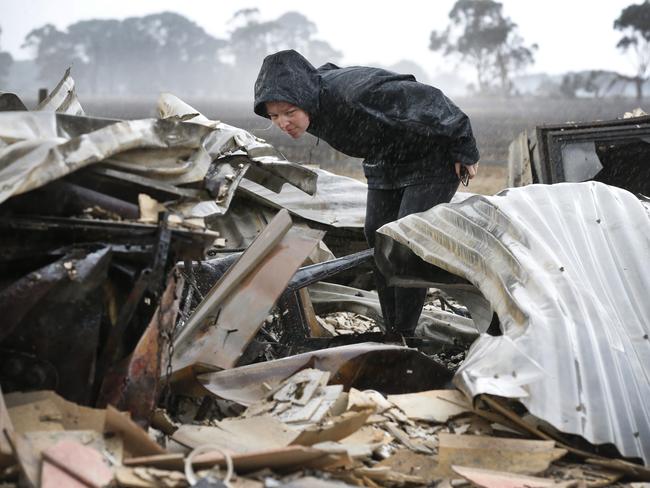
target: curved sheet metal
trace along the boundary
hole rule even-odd
[[[73,115],[84,115],[84,111],[76,95],[75,84],[74,80],[70,74],[71,68],[67,68],[63,77],[51,93],[39,105],[36,110],[63,113]]]
[[[113,122],[85,117],[68,117],[50,112],[19,112],[0,112],[0,140],[7,143],[0,151],[0,203],[12,196],[32,190],[86,166],[97,163],[125,151],[141,148],[185,148],[198,149],[203,136],[210,130],[206,127],[174,120],[149,119]],[[84,125],[86,130],[78,135],[70,136],[66,124],[71,126]],[[70,123],[70,119],[77,119],[78,124]]]
[[[318,181],[317,191],[312,197],[286,184],[277,190],[267,184],[263,186],[253,181],[243,180],[238,187],[238,191],[275,208],[285,208],[293,214],[310,221],[338,228],[345,228],[364,229],[367,195],[367,184],[358,180],[326,171],[318,168],[314,168]],[[473,194],[465,192],[457,192],[453,197],[452,202],[462,201]]]
[[[291,213],[299,216],[307,220],[335,227],[358,228],[363,228],[365,220],[367,189],[366,184],[354,179],[334,174],[321,169],[314,169],[319,178],[316,192],[312,197],[295,188],[287,185],[283,186],[280,192],[276,193],[252,181],[242,180],[237,191],[242,191],[254,198],[259,199],[265,203],[274,207],[288,209]]]
[[[579,435],[596,444],[614,443],[624,456],[650,461],[650,305],[650,220],[642,204],[628,191],[592,182],[576,184],[534,185],[507,190],[493,197],[473,196],[459,203],[440,205],[428,211],[403,218],[381,228],[377,248],[388,247],[393,240],[409,247],[421,259],[465,278],[481,290],[499,316],[504,335],[497,337],[483,335],[475,342],[454,380],[469,396],[486,393],[518,399],[534,414],[562,431]]]

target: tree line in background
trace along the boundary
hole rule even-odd
[[[316,66],[330,61],[338,64],[343,54],[324,41],[316,39],[317,25],[299,12],[288,12],[274,20],[261,22],[258,9],[245,9],[236,13],[231,21],[232,29],[228,39],[216,39],[195,23],[176,13],[166,12],[121,20],[89,20],[77,22],[61,30],[50,24],[32,30],[26,37],[24,45],[32,49],[40,81],[50,83],[59,78],[66,67],[71,66],[80,86],[94,95],[117,95],[172,91],[188,95],[241,97],[250,98],[253,82],[264,56],[279,50],[291,48],[298,50]],[[516,23],[504,14],[502,4],[493,0],[457,0],[449,14],[449,26],[441,31],[432,31],[429,48],[471,66],[476,71],[476,83],[469,87],[474,93],[510,96],[517,92],[516,77],[524,68],[533,64],[537,45],[525,43]],[[597,97],[606,95],[620,85],[633,84],[638,99],[643,97],[644,84],[650,80],[650,0],[624,8],[612,26],[623,33],[617,48],[635,56],[636,74],[629,76],[610,71],[597,70],[566,74],[558,82],[547,78],[538,86],[538,93],[571,98],[581,94]],[[11,54],[0,50],[0,83],[8,75],[12,62]]]
[[[94,95],[140,94],[161,91],[173,91],[184,94],[217,96],[221,93],[236,97],[251,96],[252,82],[265,55],[279,50],[295,48],[317,63],[340,60],[341,54],[326,42],[315,39],[316,25],[298,12],[289,12],[272,21],[259,21],[258,9],[248,9],[237,12],[231,21],[234,26],[229,39],[218,39],[190,20],[176,13],[166,12],[121,20],[107,19],[96,19],[77,22],[61,30],[50,24],[32,30],[26,37],[24,45],[33,51],[41,80],[51,83],[61,77],[66,67],[71,66],[78,85]],[[0,81],[12,61],[0,57]]]
[[[518,25],[503,13],[502,4],[493,0],[457,0],[449,14],[449,26],[443,31],[432,31],[430,38],[430,49],[451,57],[455,57],[473,67],[476,72],[476,84],[473,91],[484,94],[494,93],[508,96],[514,92],[513,75],[534,62],[534,54],[538,47],[536,44],[526,45],[518,30]],[[621,84],[633,83],[639,100],[643,97],[643,85],[650,80],[650,0],[646,0],[640,4],[633,4],[623,9],[613,26],[624,34],[616,46],[623,52],[631,52],[635,55],[636,75],[628,76],[610,71],[594,70],[577,73],[567,73],[560,82],[552,85],[549,79],[539,88],[542,94],[574,98],[580,92],[597,97],[602,96]]]

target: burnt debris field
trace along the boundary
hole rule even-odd
[[[79,101],[70,72],[37,108],[28,111],[16,94],[1,93],[0,154],[0,315],[0,482],[5,486],[146,487],[537,486],[630,486],[650,480],[649,362],[650,208],[648,201],[648,115],[603,122],[633,108],[628,101],[463,101],[475,125],[486,173],[499,170],[511,188],[494,196],[459,191],[452,201],[383,225],[377,232],[375,248],[369,250],[363,233],[367,190],[355,165],[313,139],[291,144],[243,105],[185,101],[166,93],[150,106],[126,101]],[[428,288],[427,301],[412,337],[387,331],[370,274],[375,265],[393,285]]]

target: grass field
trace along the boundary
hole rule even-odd
[[[478,193],[491,194],[505,187],[507,152],[510,141],[525,128],[531,130],[537,125],[568,122],[614,119],[640,105],[636,100],[623,98],[566,100],[560,99],[516,98],[501,100],[469,98],[454,100],[470,117],[481,155],[481,164],[479,177],[472,181],[467,190]],[[210,118],[243,128],[268,141],[281,151],[291,161],[316,164],[325,169],[357,178],[363,179],[360,162],[335,151],[325,143],[307,135],[298,140],[293,140],[274,127],[266,120],[253,114],[251,103],[206,99],[199,100],[187,99],[186,101]],[[117,100],[80,100],[89,115],[132,119],[155,116],[155,98],[131,100],[122,98]],[[641,108],[649,106],[642,102]]]

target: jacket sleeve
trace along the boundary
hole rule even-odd
[[[348,102],[359,104],[359,108],[371,114],[392,129],[417,134],[419,140],[431,138],[446,140],[452,159],[466,165],[475,164],[480,158],[468,116],[463,112],[437,88],[417,82],[412,76],[395,74],[383,70],[373,77],[363,90],[353,89],[348,94]],[[353,101],[350,97],[357,98]]]

